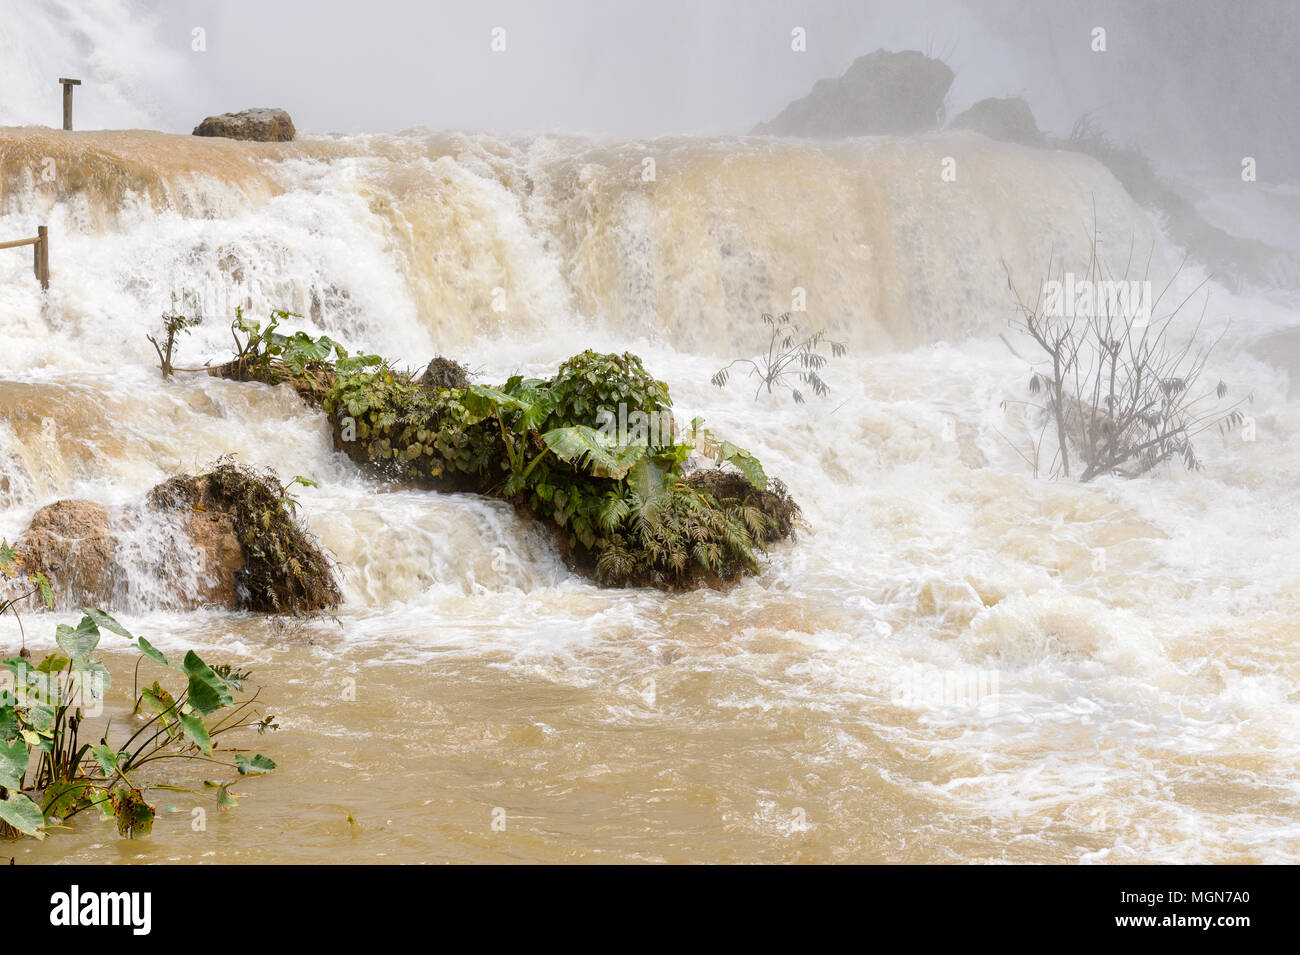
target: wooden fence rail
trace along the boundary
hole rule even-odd
[[[49,286],[49,249],[48,230],[46,226],[38,226],[38,236],[32,238],[22,239],[4,242],[0,242],[0,250],[30,245],[34,246],[34,272],[43,289],[48,290]]]

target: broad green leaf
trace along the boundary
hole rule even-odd
[[[542,438],[547,447],[561,459],[580,467],[585,466],[597,477],[607,477],[618,480],[624,478],[635,464],[644,458],[649,448],[641,443],[620,445],[615,437],[584,424],[551,430],[543,434]]]
[[[145,656],[151,660],[163,666],[170,666],[165,656],[155,648],[144,638],[141,637],[137,639],[136,649]]]
[[[234,781],[219,785],[216,800],[220,808],[234,808],[237,804],[236,799],[229,793],[229,789],[235,784]]]
[[[53,725],[56,713],[52,707],[43,703],[31,702],[27,714],[27,722],[31,729],[41,735],[48,735]]]
[[[71,662],[70,658],[57,655],[58,654],[49,654],[35,668],[37,672],[48,674],[61,672]]]
[[[20,736],[10,742],[0,741],[0,787],[12,790],[18,790],[22,788],[22,780],[27,768],[29,760],[29,748],[26,742]]]
[[[184,735],[188,738],[206,755],[212,755],[212,746],[209,733],[201,717],[189,714],[182,714],[179,719]]]
[[[21,724],[16,709],[16,699],[0,706],[0,741],[8,740],[17,737],[21,728]]]
[[[87,780],[59,781],[47,787],[44,793],[44,813],[48,819],[64,819],[85,802],[88,791],[94,790],[93,786]]]
[[[276,768],[276,764],[270,758],[260,754],[254,755],[251,760],[243,754],[236,754],[235,759],[236,766],[240,775],[255,775],[270,772]]]
[[[159,716],[159,722],[167,732],[170,738],[175,739],[178,733],[177,727],[179,715],[176,711],[176,704],[174,698],[155,681],[152,688],[141,689],[141,700]]]
[[[131,838],[141,835],[145,836],[150,835],[155,814],[154,807],[144,800],[139,791],[124,787],[120,787],[113,790],[110,795],[114,816],[116,817],[119,834]]]
[[[38,572],[30,576],[29,579],[36,584],[39,590],[41,598],[47,609],[53,609],[54,603],[52,589],[46,577],[43,573]]]
[[[0,819],[24,834],[43,840],[45,834],[41,830],[46,822],[40,808],[29,797],[12,791],[7,798],[0,802]]]
[[[202,714],[207,715],[221,708],[232,704],[233,699],[227,686],[193,651],[188,651],[181,668],[189,677],[189,703]]]
[[[767,485],[767,479],[761,463],[749,452],[727,441],[723,441],[718,449],[717,456],[718,463],[726,462],[735,465],[753,486],[761,490],[765,489]]]
[[[495,412],[510,411],[527,412],[530,407],[529,403],[498,390],[480,385],[470,385],[465,390],[461,400],[463,405],[469,414],[468,424],[476,423]]]
[[[667,472],[656,464],[650,457],[640,459],[627,475],[627,483],[635,495],[644,501],[650,501],[664,493]]]
[[[97,646],[100,640],[100,634],[97,624],[90,616],[85,615],[76,629],[60,624],[56,629],[56,642],[60,648],[74,660],[84,660]]]
[[[100,768],[104,774],[111,777],[115,775],[118,767],[118,754],[111,749],[108,745],[102,743],[91,746],[91,752]]]
[[[134,637],[123,626],[110,615],[100,610],[92,608],[82,608],[84,614],[88,617],[100,628],[105,629],[129,639]]]

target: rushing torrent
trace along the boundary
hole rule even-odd
[[[1083,156],[994,143],[969,134],[811,144],[754,138],[621,142],[572,137],[513,139],[419,132],[259,145],[134,131],[72,134],[21,127],[0,131],[0,239],[51,228],[53,288],[42,295],[21,252],[0,253],[0,530],[12,540],[39,506],[65,496],[125,505],[168,476],[206,466],[220,453],[320,482],[300,493],[304,519],[341,563],[345,603],[337,618],[291,623],[246,614],[177,612],[169,597],[192,570],[168,559],[169,534],[131,521],[132,578],[116,611],[151,641],[249,665],[283,728],[264,745],[282,767],[203,833],[161,823],[147,842],[116,841],[81,821],[73,833],[16,848],[22,861],[641,860],[1298,862],[1300,535],[1295,524],[1300,421],[1285,370],[1253,358],[1251,343],[1285,324],[1283,309],[1208,286],[1210,331],[1232,321],[1211,373],[1252,396],[1255,442],[1209,432],[1200,443],[1204,471],[1080,485],[1034,477],[1012,446],[1028,438],[1002,402],[1024,397],[1028,371],[998,338],[1012,312],[1005,268],[1032,288],[1051,260],[1085,263],[1093,229],[1121,261],[1132,241],[1163,283],[1182,258],[1104,168]],[[233,309],[297,311],[296,327],[418,364],[446,353],[488,378],[545,372],[582,347],[636,351],[670,387],[681,415],[701,414],[785,477],[809,521],[796,544],[776,547],[760,575],[728,592],[603,591],[567,573],[547,542],[501,503],[469,496],[381,490],[331,449],[326,424],[287,390],[184,374],[161,382],[146,336],[175,299],[203,316],[176,360],[187,366],[226,358]],[[764,345],[758,314],[790,310],[797,294],[807,301],[797,319],[850,345],[827,372],[831,395],[803,404],[708,382],[720,363]],[[27,623],[28,642],[43,647],[54,620]],[[129,680],[118,680],[109,707],[128,708]],[[958,160],[955,183],[938,175],[947,156]],[[0,627],[7,653],[19,634],[7,620]]]

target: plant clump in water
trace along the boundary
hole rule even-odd
[[[388,479],[440,490],[473,491],[509,500],[520,511],[550,527],[569,566],[610,586],[651,585],[670,589],[729,583],[756,571],[765,545],[792,536],[800,511],[780,481],[770,481],[756,457],[732,443],[715,439],[697,418],[685,434],[674,424],[668,386],[647,373],[637,355],[584,352],[565,361],[550,379],[513,377],[495,388],[471,383],[462,365],[438,358],[418,377],[374,355],[352,356],[331,341],[321,354],[295,365],[283,353],[243,363],[248,378],[273,384],[287,382],[329,414],[336,447],[368,471]],[[268,342],[265,333],[250,327],[246,334]],[[691,473],[702,459],[714,468]]]

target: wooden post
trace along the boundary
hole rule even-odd
[[[48,227],[41,224],[38,228],[38,241],[34,247],[35,260],[34,265],[36,276],[43,290],[49,290],[49,250]]]
[[[63,86],[63,129],[67,131],[72,131],[72,108],[73,86],[82,85],[79,79],[60,78],[59,81]]]

